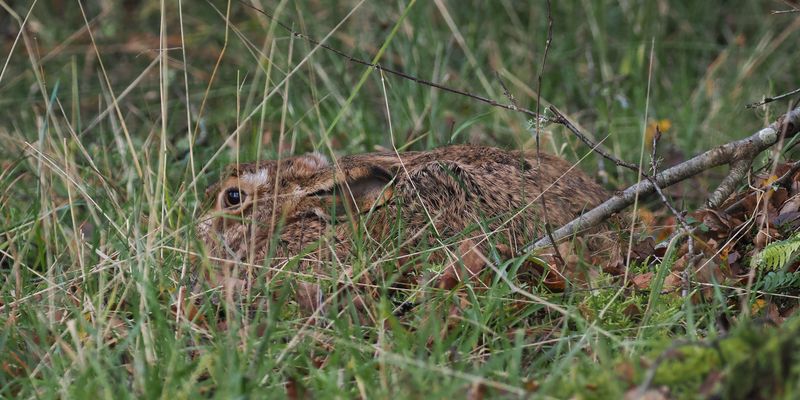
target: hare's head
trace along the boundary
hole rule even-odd
[[[278,160],[229,166],[226,176],[207,190],[206,195],[213,203],[212,209],[204,214],[198,224],[199,239],[206,244],[212,256],[234,261],[244,259],[250,249],[262,250],[278,239],[283,242],[308,241],[308,235],[318,235],[338,218],[364,211],[389,199],[391,195],[391,189],[386,187],[392,176],[383,168],[371,164],[331,165],[325,157],[317,153]],[[304,229],[288,229],[302,222]],[[291,238],[294,231],[305,238]]]

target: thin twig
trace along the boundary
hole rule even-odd
[[[675,209],[655,180],[649,177],[648,178],[652,183],[661,201],[675,217],[681,226],[682,229],[687,233],[688,239],[688,251],[690,255],[693,254],[693,242],[691,234],[692,230],[682,213]],[[661,133],[657,125],[656,127],[656,131],[652,141],[651,162],[651,172],[652,176],[656,176],[658,172],[658,167],[656,159],[657,145],[661,137]]]
[[[662,133],[657,123],[655,126],[655,133],[654,133],[651,145],[651,172],[653,175],[657,174],[658,167],[657,154],[657,146],[662,136]]]
[[[537,84],[536,115],[540,115],[542,81],[550,46],[552,41],[552,35],[553,21],[551,9],[551,1],[547,0],[547,15],[548,23],[547,36],[540,70],[537,79]],[[566,263],[558,248],[557,243],[554,239],[552,229],[549,224],[549,219],[545,191],[539,187],[540,199],[542,210],[542,215],[544,222],[544,229],[551,242],[555,257],[560,267],[565,267]],[[536,155],[537,159],[537,168],[541,168],[542,164],[541,159],[540,139],[541,125],[541,120],[537,118],[535,122]],[[539,179],[534,180],[535,186],[540,186]]]
[[[775,14],[782,14],[789,13],[800,12],[800,8],[798,8],[796,4],[792,4],[795,2],[793,1],[787,0],[783,0],[784,4],[790,8],[786,10],[774,10],[770,13]]]
[[[504,96],[509,100],[510,104],[514,107],[518,107],[518,105],[516,99],[511,92],[503,80],[498,71],[495,71],[496,78],[501,86],[502,87]]]
[[[554,115],[553,119],[555,123],[562,125],[572,132],[580,140],[586,145],[604,158],[619,166],[627,168],[637,173],[639,169],[637,165],[621,160],[610,154],[592,141],[588,136],[584,134],[561,112],[554,106],[550,105],[549,108],[550,112]]]
[[[499,108],[522,113],[532,118],[539,119],[550,122],[556,122],[548,117],[539,114],[533,111],[510,104],[503,104],[489,98],[472,93],[467,91],[451,88],[438,83],[416,77],[401,71],[389,68],[357,58],[318,41],[307,35],[293,29],[275,18],[270,13],[239,0],[241,4],[263,15],[277,24],[283,29],[292,35],[314,45],[336,54],[346,59],[351,62],[379,70],[414,82],[420,84],[438,89],[447,92],[467,97]]]
[[[777,96],[771,97],[765,97],[762,101],[753,103],[746,105],[746,108],[756,108],[767,104],[772,102],[781,100],[785,98],[790,97],[797,94],[800,94],[800,88],[788,92]]]
[[[781,10],[775,10],[771,11],[771,14],[776,15],[781,14],[796,13],[800,12],[800,8],[791,8],[793,9]]]

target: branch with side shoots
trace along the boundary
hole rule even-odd
[[[800,132],[800,106],[779,117],[775,122],[746,138],[721,145],[682,163],[665,170],[654,177],[655,181],[660,188],[665,188],[699,174],[711,168],[727,164],[732,166],[731,176],[725,179],[709,200],[709,205],[718,205],[731,194],[731,190],[743,176],[742,169],[747,170],[755,157],[779,141],[781,137],[790,137]],[[642,181],[618,193],[600,205],[553,232],[555,242],[570,237],[590,227],[598,225],[613,215],[633,204],[636,197],[650,194],[655,191],[655,185],[649,180]],[[542,249],[551,245],[550,238],[544,237],[529,245],[522,251],[526,253]],[[745,162],[748,168],[742,168]]]

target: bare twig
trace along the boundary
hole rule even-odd
[[[606,159],[619,166],[622,166],[631,170],[638,174],[639,170],[638,166],[634,164],[621,160],[610,154],[592,141],[588,136],[583,133],[562,113],[554,106],[550,105],[549,110],[554,116],[554,122],[565,127],[573,133],[580,140],[591,149],[592,149]]]
[[[689,250],[689,254],[693,254],[692,236],[691,235],[692,230],[682,213],[675,209],[671,203],[653,178],[649,177],[647,178],[654,186],[654,188],[661,201],[675,217],[681,226],[682,229],[688,234]],[[656,160],[657,144],[661,137],[661,133],[657,125],[656,127],[656,132],[653,138],[651,156],[651,172],[652,176],[656,176],[658,172],[658,164]]]
[[[683,291],[683,298],[690,292],[690,279],[688,279],[694,269],[695,260],[698,257],[694,256],[694,241],[693,236],[694,230],[688,223],[681,212],[674,208],[653,177],[647,177],[647,180],[651,182],[655,191],[659,197],[661,201],[675,217],[680,226],[673,238],[677,238],[685,234],[687,239],[688,260],[687,265],[683,272],[687,277],[684,281],[686,282],[686,286]],[[658,172],[656,157],[657,151],[657,144],[661,137],[661,133],[659,128],[656,123],[655,132],[652,143],[651,160],[651,165],[652,175],[656,176]]]
[[[519,107],[518,106],[516,99],[510,91],[509,89],[503,80],[498,71],[495,71],[496,78],[501,86],[503,90],[504,96],[508,99],[510,104],[515,107]]]
[[[770,13],[775,14],[782,14],[789,13],[800,12],[800,10],[794,2],[789,0],[783,0],[784,4],[789,7],[789,9],[783,10],[774,10]]]
[[[318,41],[307,35],[293,29],[275,18],[270,13],[239,0],[241,4],[263,15],[277,24],[283,29],[292,35],[306,41],[312,45],[317,46],[340,56],[351,62],[379,70],[420,84],[438,89],[447,92],[467,97],[499,108],[522,113],[532,118],[539,119],[550,122],[556,122],[547,117],[527,109],[519,107],[513,104],[504,104],[483,96],[477,95],[467,91],[451,88],[438,83],[416,77],[401,71],[389,68],[357,58]]]
[[[739,160],[750,159],[777,142],[781,133],[786,137],[795,135],[800,129],[800,106],[783,115],[770,125],[748,137],[719,146],[660,173],[654,178],[659,187],[664,188],[698,174],[706,170],[720,165],[731,164]],[[647,180],[632,186],[562,227],[553,233],[556,241],[570,236],[588,227],[597,225],[614,214],[631,205],[637,195],[645,195],[655,191],[655,186],[652,181]],[[550,246],[549,238],[543,238],[526,247],[525,253]]]
[[[756,108],[767,104],[772,102],[781,100],[785,98],[790,97],[797,94],[800,94],[800,88],[788,92],[777,96],[771,97],[765,97],[762,101],[753,103],[746,105],[746,108]]]
[[[652,140],[651,147],[651,174],[653,175],[657,174],[658,169],[657,152],[657,147],[662,135],[661,131],[657,123],[655,129],[655,133]]]
[[[551,1],[547,0],[547,15],[548,23],[547,36],[541,65],[537,80],[536,115],[540,115],[542,81],[550,46],[552,41],[552,33],[553,21],[551,9]],[[550,240],[555,257],[560,267],[565,267],[566,263],[561,253],[553,236],[552,228],[549,223],[549,216],[545,190],[542,190],[539,180],[534,180],[535,185],[540,187],[536,188],[542,194],[539,196],[542,209],[542,215],[544,222],[544,229],[547,236]],[[541,125],[542,120],[536,117],[534,126],[535,130],[537,169],[542,166],[541,158],[540,139]]]
[[[774,10],[770,13],[773,14],[781,14],[792,13],[796,13],[800,12],[800,9],[790,9],[788,10]]]
[[[775,15],[780,14],[797,13],[800,12],[800,8],[791,8],[793,9],[781,10],[775,10],[771,11],[771,14]]]

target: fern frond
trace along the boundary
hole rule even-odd
[[[782,241],[772,243],[768,245],[758,254],[751,260],[751,266],[755,268],[774,270],[782,268],[790,262],[796,255],[797,250],[800,249],[800,234],[796,234],[790,238]]]
[[[759,290],[769,293],[783,292],[788,289],[796,288],[800,282],[800,272],[788,272],[780,270],[782,271],[771,271],[758,282],[756,286]]]

